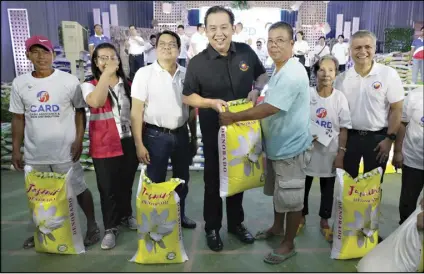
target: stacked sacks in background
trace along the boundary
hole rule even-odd
[[[94,170],[93,162],[91,157],[89,154],[89,138],[88,129],[87,129],[84,135],[83,146],[83,150],[80,159],[81,164],[84,170]],[[89,119],[89,118],[90,117],[86,118]]]
[[[380,54],[376,55],[376,62],[379,63],[384,64],[393,68],[397,71],[401,79],[403,84],[410,84],[412,80],[412,66],[410,66],[408,62],[409,58],[409,52],[405,53],[399,52],[391,52],[393,53],[385,54]]]
[[[54,49],[56,56],[55,60],[53,62],[53,68],[66,72],[71,73],[71,63],[68,59],[67,61],[63,48],[60,46],[55,46]]]
[[[10,169],[11,164],[12,152],[12,143],[11,124],[9,123],[2,123],[1,128],[1,165],[2,169]]]
[[[55,60],[53,62],[53,68],[66,72],[71,73],[71,63],[67,58],[62,46],[56,46],[54,49],[56,56]],[[82,52],[79,59],[83,60],[82,64],[83,66],[84,74],[85,78],[88,78],[92,76],[91,67],[91,61],[88,52]],[[76,67],[76,68],[79,72],[79,66],[81,66],[77,62]],[[76,76],[79,77],[79,74]]]
[[[2,169],[10,169],[11,167],[12,138],[11,131],[11,123],[2,123],[1,142],[1,165]],[[89,154],[89,143],[88,126],[88,122],[90,118],[90,114],[89,109],[86,109],[87,115],[87,120],[86,131],[84,137],[82,154],[80,160],[84,170],[94,170],[91,156]],[[199,123],[197,125],[197,138],[198,146],[197,155],[193,158],[193,163],[190,167],[190,170],[197,171],[202,171],[204,167],[203,144],[201,138],[202,138],[200,130]],[[168,170],[172,170],[171,162],[169,162]],[[139,171],[143,166],[144,165],[139,165]],[[23,154],[23,145],[21,151]]]

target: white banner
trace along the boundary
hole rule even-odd
[[[335,37],[336,39],[339,35],[343,34],[343,14],[337,14],[336,29]]]
[[[353,34],[359,30],[360,18],[358,17],[353,17],[352,27],[352,31],[351,33]]]
[[[351,22],[349,21],[345,21],[344,24],[344,30],[343,34],[345,38],[346,39],[350,39],[351,33]]]

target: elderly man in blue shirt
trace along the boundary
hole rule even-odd
[[[261,123],[264,136],[267,158],[267,178],[264,190],[265,195],[273,196],[274,208],[274,223],[272,227],[257,234],[256,239],[266,239],[281,233],[284,226],[284,218],[287,222],[284,238],[279,247],[267,255],[264,259],[265,263],[279,264],[296,254],[294,240],[301,218],[303,206],[305,182],[305,174],[304,170],[310,159],[310,151],[312,144],[312,137],[309,132],[310,118],[310,103],[309,80],[305,69],[302,64],[292,58],[293,40],[293,29],[288,23],[278,22],[269,27],[268,42],[268,53],[275,63],[276,67],[268,84],[268,89],[265,95],[264,103],[242,112],[232,113],[227,111],[220,114],[221,125],[228,125],[236,122],[261,119]]]

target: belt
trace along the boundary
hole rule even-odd
[[[155,126],[157,125],[148,124],[150,123],[145,123],[145,127],[151,129],[156,130],[163,133],[171,134],[175,134],[177,133],[187,125],[185,124],[182,126],[175,129],[171,129]]]
[[[387,128],[384,128],[378,131],[371,131],[361,130],[349,129],[348,132],[352,134],[357,134],[363,136],[377,134],[379,135],[383,135],[387,134]]]
[[[145,54],[143,53],[139,54],[129,54],[132,56],[139,56]]]

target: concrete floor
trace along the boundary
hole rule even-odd
[[[224,243],[224,251],[216,253],[209,250],[204,239],[202,210],[203,206],[203,172],[192,172],[192,181],[187,203],[187,215],[198,222],[197,230],[183,230],[185,246],[190,260],[183,264],[161,265],[140,265],[127,261],[136,253],[137,245],[135,232],[126,230],[121,233],[118,239],[116,248],[109,251],[100,250],[100,243],[92,247],[85,254],[72,256],[49,254],[39,254],[32,250],[25,250],[21,247],[23,242],[29,235],[27,228],[28,208],[23,185],[23,173],[1,170],[1,272],[8,272],[356,272],[355,266],[358,260],[351,260],[339,261],[330,259],[330,245],[324,240],[319,231],[319,220],[318,213],[320,193],[318,183],[313,184],[310,196],[310,208],[311,213],[307,220],[307,225],[302,233],[296,239],[298,255],[284,263],[276,266],[268,265],[262,261],[263,256],[267,254],[272,247],[279,243],[277,239],[272,242],[257,241],[252,245],[243,245],[234,237],[226,234],[226,220],[220,233]],[[261,189],[256,189],[245,192],[244,205],[246,218],[245,223],[252,233],[269,226],[273,219],[272,199],[263,195]],[[382,207],[381,230],[383,237],[396,229],[398,220],[398,199],[400,191],[400,174],[390,174],[385,177],[383,203]],[[94,172],[86,172],[85,176],[90,189],[93,193],[98,223],[101,225],[101,214]],[[84,215],[80,212],[81,220],[85,220]],[[85,221],[82,228],[85,232]],[[134,193],[137,187],[134,183]]]

